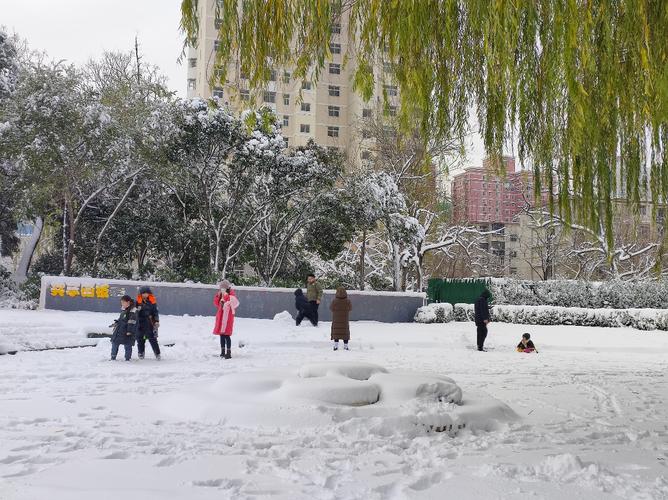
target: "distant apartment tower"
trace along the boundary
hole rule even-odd
[[[502,160],[505,176],[499,175],[489,159],[484,160],[482,167],[469,168],[455,177],[452,182],[451,194],[453,203],[453,215],[456,222],[476,224],[481,223],[494,223],[507,224],[516,221],[516,216],[520,213],[527,202],[533,206],[534,200],[534,191],[532,173],[516,171],[514,157],[504,156]]]
[[[363,132],[360,119],[369,118],[384,107],[383,94],[388,95],[389,107],[383,111],[391,115],[396,113],[398,89],[395,85],[381,83],[382,79],[378,77],[373,98],[366,104],[352,89],[352,75],[355,63],[350,59],[344,67],[343,61],[348,47],[348,15],[343,13],[340,20],[333,21],[330,45],[331,59],[327,61],[317,83],[308,80],[304,81],[294,79],[291,68],[276,68],[272,71],[269,84],[254,100],[246,75],[242,74],[239,59],[229,63],[225,84],[211,86],[212,77],[218,69],[215,65],[215,52],[219,23],[216,17],[216,0],[199,0],[198,13],[200,28],[198,46],[188,50],[188,97],[214,98],[227,105],[235,112],[264,105],[274,110],[282,127],[282,133],[291,148],[304,145],[312,138],[322,146],[338,149],[347,154],[349,159],[358,164],[370,159],[371,149],[369,145],[373,139]],[[380,60],[375,71],[377,76],[389,70],[389,66]]]
[[[453,218],[456,223],[472,225],[483,231],[496,231],[487,236],[480,245],[481,249],[486,252],[489,259],[485,266],[488,275],[532,278],[530,260],[523,258],[522,239],[529,241],[529,236],[519,222],[519,217],[526,204],[534,205],[534,185],[531,173],[516,171],[515,158],[510,156],[503,156],[500,160],[502,165],[495,165],[491,159],[484,160],[482,166],[469,168],[454,177],[451,186],[451,195],[453,206]]]

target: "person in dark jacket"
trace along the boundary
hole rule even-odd
[[[139,290],[139,294],[137,297],[137,309],[138,313],[137,322],[137,336],[136,334],[138,354],[139,359],[144,359],[146,341],[148,340],[151,346],[157,360],[161,360],[161,354],[159,345],[157,341],[159,324],[159,314],[156,299],[149,286],[142,286]]]
[[[309,302],[304,295],[302,290],[303,289],[299,288],[294,291],[295,299],[295,306],[298,311],[298,314],[296,318],[296,325],[299,326],[305,317],[314,325],[312,326],[317,326],[317,322],[313,313],[313,311]]]
[[[130,361],[132,354],[132,348],[134,344],[137,326],[137,310],[134,302],[130,296],[124,295],[120,300],[122,310],[120,315],[113,325],[114,329],[111,339],[112,346],[111,355],[111,360],[116,360],[120,345],[124,345],[125,355],[125,360]]]
[[[485,289],[481,294],[474,304],[475,322],[477,329],[477,345],[478,351],[484,351],[484,344],[488,331],[487,325],[490,321],[490,314],[488,300],[491,296],[490,292]]]
[[[351,301],[348,299],[346,289],[338,286],[335,297],[330,305],[330,309],[332,313],[331,338],[334,342],[333,349],[334,351],[338,350],[339,340],[343,340],[345,350],[349,350],[348,342],[350,338],[349,315],[352,308]]]

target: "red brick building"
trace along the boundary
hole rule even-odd
[[[452,185],[453,219],[457,223],[493,223],[506,224],[511,223],[527,202],[533,205],[534,197],[533,179],[530,172],[518,172],[515,168],[515,158],[505,155],[502,159],[505,170],[505,176],[499,175],[490,160],[485,160],[482,167],[470,168],[453,178]]]

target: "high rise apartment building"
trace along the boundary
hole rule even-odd
[[[348,47],[348,18],[344,13],[340,20],[333,21],[330,45],[331,58],[320,73],[318,82],[297,80],[293,76],[291,68],[274,68],[269,82],[265,89],[254,96],[237,60],[230,63],[224,84],[211,85],[212,78],[217,70],[215,63],[215,50],[219,24],[216,18],[216,0],[199,0],[198,9],[200,28],[198,46],[188,51],[188,97],[214,98],[230,107],[234,112],[239,113],[245,109],[267,106],[274,110],[282,127],[282,132],[290,147],[304,146],[311,137],[321,146],[337,148],[357,164],[370,159],[371,151],[369,145],[373,138],[364,132],[362,124],[364,118],[369,118],[379,111],[395,115],[398,90],[394,84],[383,84],[382,72],[389,70],[389,66],[380,61],[376,69],[376,87],[373,98],[367,103],[352,90],[352,78],[355,65],[353,60],[343,63]],[[385,110],[383,94],[388,95],[389,105]]]

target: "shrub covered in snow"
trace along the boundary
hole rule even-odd
[[[36,301],[28,300],[25,295],[17,286],[12,278],[11,273],[0,264],[0,308],[27,309],[36,309],[37,305]]]
[[[634,308],[661,308],[665,299],[668,295],[668,280],[624,281],[591,282],[571,280],[530,281],[506,279],[491,279],[489,286],[496,305],[546,305],[564,307],[603,308],[623,309]]]
[[[493,322],[536,325],[564,325],[606,327],[629,327],[641,330],[668,330],[668,310],[662,309],[616,309],[602,308],[592,309],[571,307],[498,305],[492,308],[491,317]],[[454,321],[474,321],[473,304],[455,304],[453,312]]]
[[[418,323],[445,323],[453,320],[453,306],[448,303],[433,303],[428,305],[418,308],[414,317],[414,321]]]

